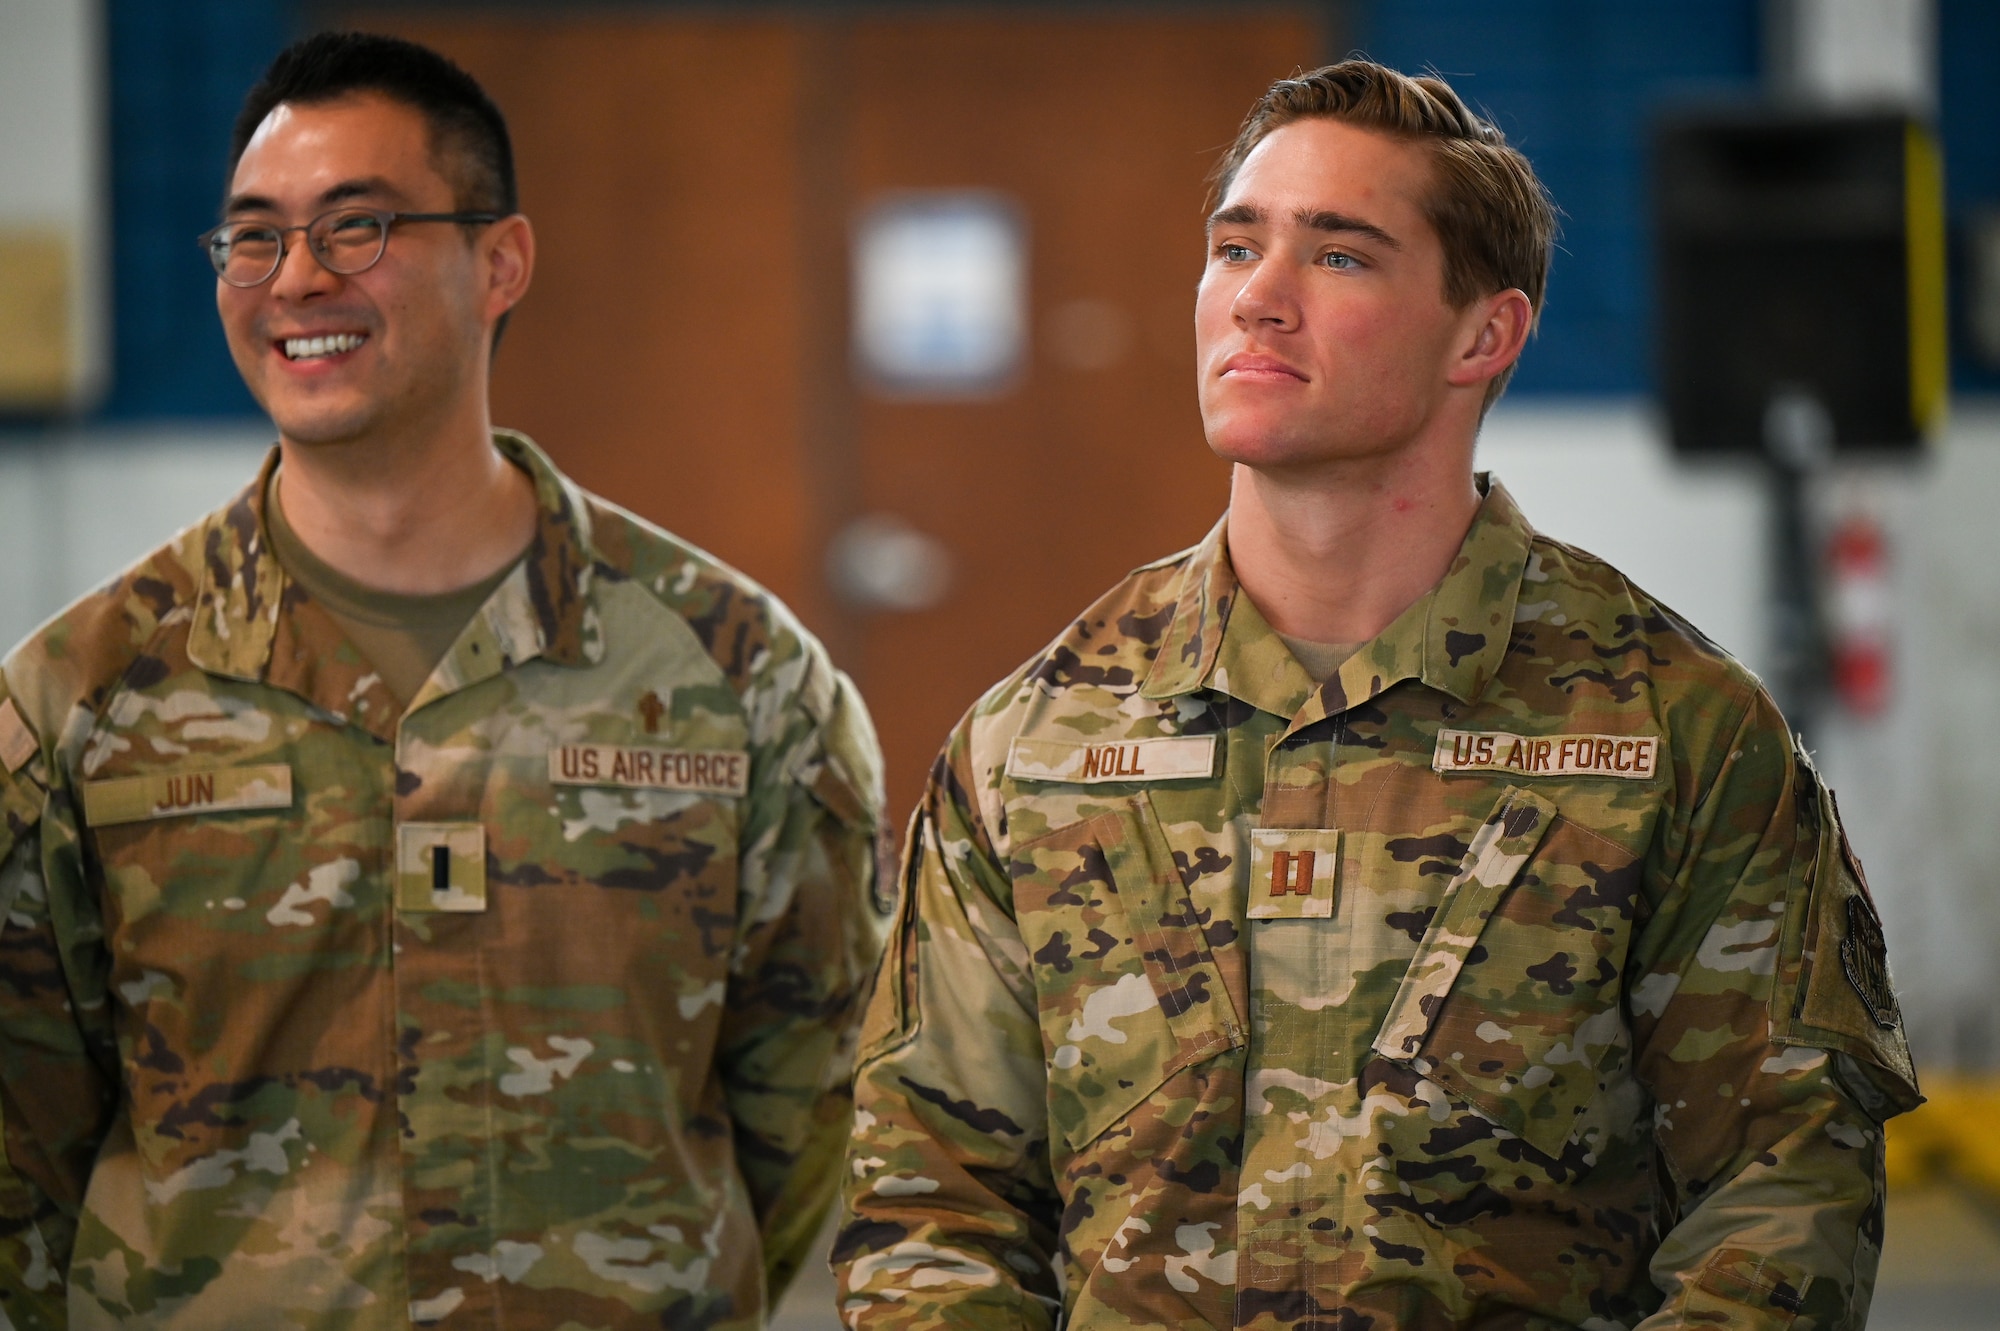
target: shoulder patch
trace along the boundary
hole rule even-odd
[[[1805,764],[1801,764],[1802,795],[1811,805],[1805,828],[1811,858],[1797,868],[1791,890],[1771,1014],[1773,1036],[1781,1043],[1823,1048],[1845,1057],[1869,1083],[1864,1103],[1880,1103],[1883,1118],[1922,1102],[1888,966],[1884,931],[1839,819],[1831,794]]]
[[[1898,1029],[1901,1014],[1888,977],[1885,937],[1879,920],[1865,898],[1856,896],[1848,899],[1846,913],[1846,935],[1840,942],[1840,955],[1847,978],[1863,1001],[1877,1025],[1885,1030]]]

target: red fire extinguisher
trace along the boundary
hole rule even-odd
[[[1838,519],[1827,536],[1824,553],[1828,642],[1834,692],[1847,711],[1864,719],[1879,716],[1888,705],[1891,682],[1891,637],[1893,613],[1887,538],[1880,521],[1865,512],[1849,512]]]

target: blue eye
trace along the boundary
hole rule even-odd
[[[1326,255],[1324,259],[1326,265],[1337,270],[1344,270],[1359,266],[1353,256],[1336,251]]]
[[[1226,261],[1237,262],[1244,261],[1252,257],[1252,252],[1247,246],[1236,244],[1225,244],[1219,247],[1220,254]]]

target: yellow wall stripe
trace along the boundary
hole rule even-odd
[[[1941,157],[1934,137],[1926,127],[1912,119],[1906,129],[1906,235],[1910,333],[1912,417],[1920,433],[1930,435],[1943,427],[1949,392],[1946,287],[1946,248]]]

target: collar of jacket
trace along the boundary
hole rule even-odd
[[[392,732],[399,710],[323,611],[302,601],[274,556],[264,519],[264,502],[281,455],[274,447],[254,481],[204,523],[202,565],[187,650],[192,664],[213,674],[285,688],[344,719],[353,719],[382,734]],[[524,435],[496,430],[495,446],[534,481],[539,508],[536,532],[520,564],[496,589],[447,657],[450,662],[485,659],[472,673],[485,676],[535,657],[562,666],[587,666],[602,655],[601,631],[591,607],[590,583],[594,561],[588,510],[579,492]],[[419,706],[433,694],[428,686],[412,703]]]
[[[1165,699],[1211,688],[1265,710],[1294,718],[1295,729],[1369,699],[1404,679],[1414,678],[1467,704],[1475,702],[1496,675],[1505,655],[1535,533],[1502,484],[1483,472],[1476,478],[1484,497],[1457,555],[1441,580],[1356,653],[1316,692],[1268,627],[1242,593],[1227,557],[1226,514],[1184,562],[1173,618],[1140,691],[1148,699]]]

